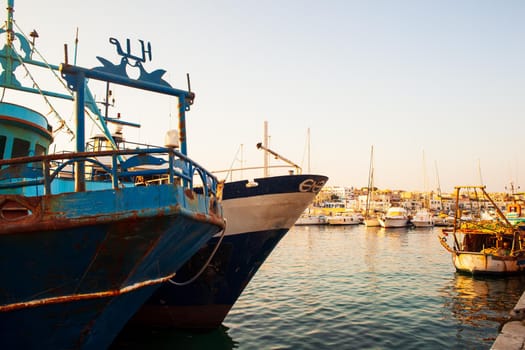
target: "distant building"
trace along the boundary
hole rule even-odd
[[[378,212],[385,212],[390,206],[400,206],[405,208],[410,212],[414,212],[424,207],[435,213],[443,212],[446,213],[452,213],[455,211],[456,199],[454,194],[429,192],[422,192],[398,190],[384,190],[378,189],[371,194],[370,203],[370,210]],[[335,186],[325,186],[318,194],[314,202],[314,206],[334,209],[339,208],[342,210],[354,210],[363,212],[366,208],[367,194],[367,187],[362,188]],[[495,202],[498,209],[505,212],[507,203],[513,200],[523,200],[525,196],[522,193],[511,196],[507,193],[493,193],[491,196]],[[467,202],[468,198],[462,198],[460,201],[460,207]],[[486,210],[495,210],[491,204],[487,203]]]

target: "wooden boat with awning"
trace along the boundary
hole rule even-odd
[[[451,254],[454,265],[457,271],[476,275],[480,274],[505,275],[525,272],[525,234],[515,226],[511,224],[486,191],[484,186],[461,186],[455,188],[456,196],[456,207],[453,227],[444,228],[438,235],[441,244]],[[482,213],[490,207],[496,209],[497,216],[490,220]],[[462,215],[462,211],[469,211],[470,215]]]

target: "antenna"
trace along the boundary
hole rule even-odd
[[[78,34],[79,30],[77,26],[76,30],[75,39],[74,60],[74,65],[76,65],[77,59],[78,42],[79,42],[78,38]]]
[[[31,59],[35,49],[35,44],[36,38],[40,37],[39,36],[36,30],[34,30],[28,35],[32,38],[31,47],[32,45],[31,52]]]
[[[106,94],[105,101],[102,103],[105,107],[105,117],[108,118],[108,109],[110,105],[113,106],[114,106],[115,99],[113,98],[111,103],[110,104],[110,99],[112,96],[112,92],[110,89],[110,83],[108,82],[106,82]]]
[[[186,107],[189,112],[189,110],[190,106],[193,105],[195,97],[195,95],[191,90],[191,86],[190,77],[189,73],[186,73],[188,90],[189,94],[186,97],[186,101],[187,105]]]
[[[67,44],[64,44],[64,59],[66,66],[68,63],[68,48]]]
[[[187,78],[187,81],[188,91],[191,92],[191,86],[190,77],[189,73],[186,74]]]

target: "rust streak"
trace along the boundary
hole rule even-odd
[[[21,309],[45,305],[54,304],[84,300],[117,296],[126,293],[151,285],[163,283],[174,277],[176,273],[173,273],[168,276],[133,284],[117,290],[112,290],[101,292],[79,294],[47,298],[25,302],[16,303],[0,306],[0,312],[6,312]]]
[[[184,193],[189,199],[194,200],[195,198],[195,192],[190,189],[186,189],[185,188]]]

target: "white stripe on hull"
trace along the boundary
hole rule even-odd
[[[315,193],[311,192],[296,192],[255,196],[223,200],[222,203],[224,216],[226,219],[226,235],[232,235],[260,231],[274,229],[289,229],[294,224],[305,209],[314,199]]]
[[[379,219],[379,222],[382,227],[387,228],[391,228],[406,227],[408,224],[408,219],[402,218],[387,218],[383,219]]]
[[[412,221],[412,224],[416,227],[433,227],[434,225],[434,223],[433,222],[423,221]]]

